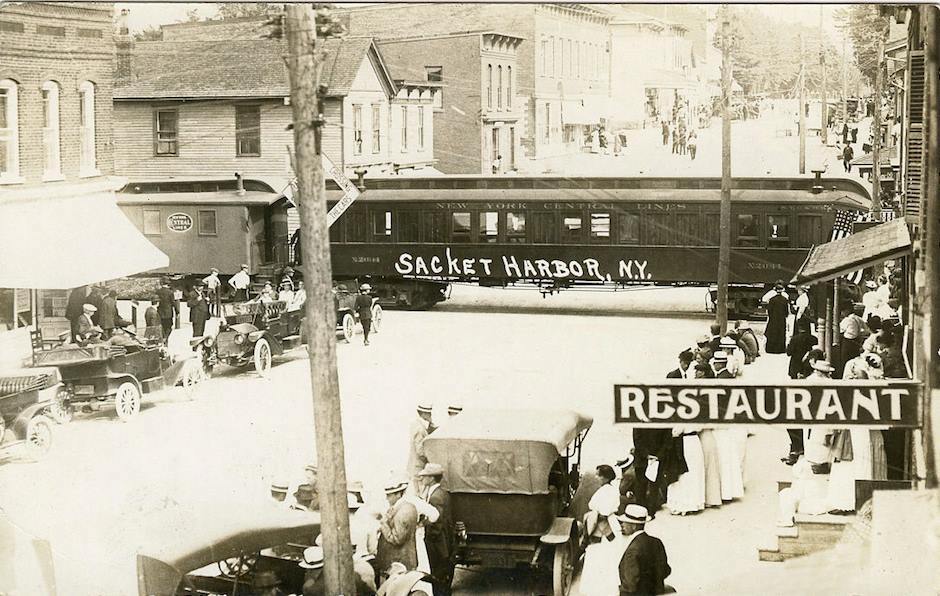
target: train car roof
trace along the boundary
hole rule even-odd
[[[138,193],[128,193],[122,192],[116,193],[116,203],[121,206],[142,205],[187,205],[210,206],[267,206],[272,205],[280,200],[286,201],[283,195],[275,192],[253,191],[246,191],[240,195],[235,191],[181,192],[145,192]]]

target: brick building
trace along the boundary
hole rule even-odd
[[[587,4],[417,4],[395,3],[359,7],[340,10],[341,18],[352,35],[372,35],[380,39],[401,37],[401,32],[420,26],[422,36],[463,31],[492,31],[523,39],[516,49],[516,68],[512,78],[515,88],[512,96],[523,111],[523,124],[516,129],[521,153],[516,161],[568,154],[581,151],[588,133],[592,128],[609,121],[610,99],[610,49],[609,14]],[[445,101],[449,92],[475,94],[478,87],[485,94],[487,75],[477,73],[475,61],[464,69],[442,75]],[[428,54],[426,67],[438,66],[439,56]]]
[[[434,144],[438,170],[448,174],[490,174],[495,157],[501,156],[501,171],[515,170],[519,148],[519,136],[523,129],[524,104],[516,96],[517,51],[522,38],[490,31],[460,33],[423,35],[379,40],[378,45],[393,75],[428,81],[439,84],[446,79],[449,85],[437,94],[434,103]]]
[[[101,3],[49,3],[7,3],[0,6],[0,330],[40,326],[52,332],[68,326],[64,319],[67,289],[86,283],[85,277],[101,274],[97,281],[132,273],[134,266],[153,261],[155,249],[127,223],[114,203],[114,191],[125,183],[113,176],[112,91],[114,53],[113,4]],[[99,257],[117,251],[116,238],[144,258],[140,261],[133,255],[118,254],[99,268]]]

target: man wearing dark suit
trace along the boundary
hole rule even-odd
[[[65,316],[70,323],[71,341],[76,343],[79,333],[79,320],[83,314],[83,306],[86,302],[88,291],[88,286],[79,286],[71,291],[68,298],[67,303]]]
[[[648,511],[640,505],[629,505],[623,515],[618,516],[622,533],[627,545],[619,564],[620,587],[619,592],[620,596],[641,596],[658,595],[667,593],[664,581],[671,573],[663,543],[659,539],[645,534],[645,524],[648,519]]]
[[[454,547],[455,529],[450,495],[441,485],[443,477],[443,467],[435,463],[428,463],[418,475],[425,486],[424,499],[439,512],[437,521],[427,521],[425,527],[425,542],[431,574],[434,581],[434,593],[446,596],[450,594],[454,571]]]
[[[178,313],[178,307],[176,303],[174,293],[165,279],[161,284],[161,288],[156,292],[159,300],[158,308],[158,312],[160,316],[164,339],[168,337],[173,328],[174,318]]]
[[[636,478],[635,487],[636,502],[646,507],[654,515],[664,502],[659,485],[662,477],[662,468],[658,474],[655,482],[650,482],[646,475],[647,467],[652,456],[661,462],[671,442],[672,437],[670,429],[660,429],[640,427],[634,427],[633,433]]]
[[[209,307],[208,302],[203,293],[205,285],[201,280],[196,285],[192,295],[187,303],[190,309],[190,320],[193,326],[193,338],[202,337],[204,334],[206,320],[209,318]]]
[[[671,379],[676,378],[680,379],[684,378],[689,367],[694,360],[694,354],[689,348],[679,353],[679,367],[668,373],[665,377]]]

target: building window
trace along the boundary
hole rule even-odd
[[[372,105],[372,153],[379,153],[381,150],[381,105]]]
[[[785,215],[768,215],[768,246],[775,248],[784,248],[790,246],[789,225],[789,216]]]
[[[553,75],[559,78],[563,77],[563,72],[562,67],[564,58],[563,53],[564,41],[560,38],[555,40],[555,49],[554,56],[555,62]]]
[[[546,76],[554,76],[555,66],[555,42],[554,37],[549,37],[548,66],[546,70]]]
[[[545,125],[543,138],[545,144],[550,143],[551,116],[550,104],[546,102],[544,106],[544,119]]]
[[[759,246],[759,233],[757,216],[749,214],[737,214],[737,246],[752,247]]]
[[[240,157],[244,156],[257,157],[261,155],[260,110],[260,105],[236,105],[236,155]]]
[[[159,109],[154,112],[154,151],[156,156],[178,156],[178,110],[174,109]]]
[[[451,239],[452,242],[470,242],[471,234],[471,212],[452,212]]]
[[[503,70],[501,65],[497,67],[498,76],[497,79],[498,86],[497,87],[497,110],[502,110],[502,98],[503,76]]]
[[[607,241],[610,237],[610,213],[603,212],[601,213],[591,213],[591,228],[590,232],[592,241]]]
[[[354,104],[353,107],[353,132],[354,136],[353,140],[354,152],[357,155],[362,155],[362,149],[363,138],[362,129],[362,106]]]
[[[507,110],[512,110],[512,67],[507,65],[507,81],[506,102]]]
[[[36,30],[37,34],[41,35],[45,35],[59,37],[65,37],[65,28],[62,26],[55,26],[37,25]]]
[[[42,84],[41,91],[43,106],[43,130],[42,135],[44,156],[43,167],[43,177],[47,179],[61,177],[60,140],[59,85],[52,81],[47,81]]]
[[[584,42],[578,41],[575,47],[576,53],[575,70],[574,77],[579,79],[582,77],[581,66],[581,49]]]
[[[10,79],[0,80],[0,181],[9,178],[18,178],[19,172],[18,121],[17,108],[17,84]]]
[[[424,113],[424,107],[420,105],[417,109],[417,128],[418,126],[417,134],[418,150],[425,150],[425,136]]]
[[[618,217],[618,243],[623,244],[638,244],[640,239],[639,230],[640,227],[639,222],[640,218],[638,214],[630,213],[621,213]]]
[[[568,212],[563,215],[562,220],[562,243],[580,243],[583,237],[582,214],[577,212]]]
[[[526,212],[506,212],[506,241],[510,243],[526,243]]]
[[[492,90],[493,84],[493,67],[490,63],[487,67],[487,107],[492,110],[493,104]]]
[[[392,213],[389,211],[372,211],[373,235],[380,236],[391,237],[392,231]]]
[[[405,153],[408,149],[408,106],[402,106],[401,111],[401,151]]]
[[[143,212],[143,233],[146,235],[162,235],[162,223],[161,212],[158,210],[145,210]]]
[[[574,56],[572,42],[570,38],[567,42],[567,47],[568,61],[566,65],[567,73],[567,77],[574,78]]]
[[[96,162],[96,143],[95,104],[95,85],[89,81],[83,81],[79,86],[79,100],[80,152],[80,176],[97,175]]]
[[[217,235],[217,219],[215,210],[198,210],[198,235],[209,235],[213,236]]]
[[[549,40],[545,38],[542,38],[541,43],[541,60],[540,64],[541,68],[541,73],[544,77],[548,74],[549,68]]]
[[[498,212],[492,211],[479,212],[479,241],[483,243],[496,243],[498,240]]]

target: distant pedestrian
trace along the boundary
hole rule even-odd
[[[851,172],[851,162],[854,156],[854,151],[850,144],[846,144],[843,149],[842,154],[842,159],[845,172]]]
[[[789,300],[784,292],[783,282],[778,280],[774,287],[774,293],[767,302],[768,321],[765,332],[766,340],[766,353],[771,354],[783,354],[786,350],[786,334],[787,320],[790,310]]]
[[[369,336],[371,328],[373,315],[372,311],[373,303],[373,299],[370,294],[371,288],[370,284],[362,284],[360,287],[360,292],[355,301],[355,308],[362,326],[365,346],[369,346]]]
[[[667,146],[669,144],[670,132],[670,128],[669,124],[666,120],[662,120],[661,124],[662,142],[663,146]]]
[[[204,294],[205,284],[200,280],[196,285],[190,298],[187,303],[190,310],[190,321],[193,327],[193,337],[196,338],[204,335],[206,321],[209,317],[209,305]]]
[[[501,155],[497,155],[497,157],[493,160],[491,168],[493,174],[497,174],[501,173],[501,169],[502,163]]]
[[[695,129],[690,130],[687,142],[688,149],[691,160],[695,160],[697,148],[697,134]]]
[[[423,444],[429,433],[432,421],[432,405],[423,402],[418,404],[416,410],[417,414],[417,418],[412,421],[409,430],[410,444],[409,442],[408,474],[415,475],[421,471],[428,462],[424,450]]]
[[[175,299],[174,293],[170,286],[169,281],[164,279],[161,283],[161,287],[157,292],[159,301],[158,306],[158,312],[160,317],[164,340],[169,336],[174,326],[174,321],[179,312],[179,307]]]
[[[858,131],[858,127],[856,126],[851,128],[851,140],[852,144],[857,143]]]
[[[221,281],[219,278],[219,270],[214,267],[210,269],[210,274],[201,281],[206,285],[207,298],[210,308],[210,314],[217,317],[220,316],[220,297]]]
[[[843,125],[841,133],[843,140],[843,145],[847,145],[849,141],[849,132],[848,121],[844,122],[843,121]]]
[[[157,306],[159,298],[156,294],[150,297],[150,306],[147,307],[144,313],[145,327],[144,335],[147,340],[162,340],[163,337],[160,317]]]
[[[677,155],[678,151],[678,129],[674,126],[671,133],[672,147],[672,153]]]
[[[240,271],[231,277],[228,281],[229,286],[233,288],[235,301],[241,300],[246,301],[250,300],[249,290],[251,281],[247,264],[242,264]]]
[[[680,128],[679,135],[679,155],[685,155],[686,153],[687,132],[684,128]]]
[[[116,300],[117,296],[115,290],[107,290],[101,300],[99,311],[99,326],[103,329],[103,338],[109,338],[115,327],[121,326],[121,323],[127,324],[120,316],[117,309]]]

